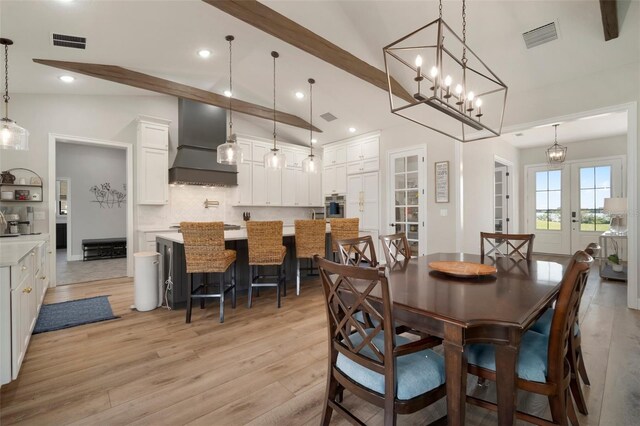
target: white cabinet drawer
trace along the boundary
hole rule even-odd
[[[34,264],[35,252],[36,251],[32,251],[19,261],[17,265],[11,267],[11,289],[13,290],[17,288],[25,279],[33,273],[32,268]]]

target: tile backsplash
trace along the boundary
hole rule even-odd
[[[185,185],[169,187],[170,197],[169,205],[158,206],[138,205],[138,226],[146,226],[167,225],[187,221],[224,221],[225,223],[238,224],[242,223],[242,212],[249,211],[253,220],[281,220],[286,224],[292,224],[297,219],[306,219],[311,217],[311,208],[297,207],[236,207],[232,206],[231,200],[235,199],[234,194],[237,188],[202,187]],[[217,207],[204,208],[205,199],[217,201],[221,204]]]

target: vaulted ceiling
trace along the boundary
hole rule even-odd
[[[348,127],[354,126],[359,133],[404,123],[402,119],[390,114],[386,92],[236,19],[199,0],[167,1],[132,1],[50,0],[45,2],[3,0],[0,4],[0,29],[2,36],[12,38],[16,45],[10,50],[11,88],[15,93],[128,94],[152,94],[146,91],[78,75],[74,84],[64,84],[57,78],[66,72],[34,63],[32,58],[38,58],[117,65],[219,93],[228,87],[227,45],[223,36],[234,34],[234,93],[238,98],[269,107],[271,103],[272,77],[270,51],[277,50],[281,55],[278,64],[278,109],[308,119],[308,99],[299,100],[293,95],[297,91],[307,92],[307,78],[314,77],[318,83],[314,86],[314,123],[325,132],[319,138],[321,143],[349,137]],[[640,55],[637,2],[620,2],[620,37],[608,42],[604,41],[599,4],[595,1],[496,1],[470,0],[468,6],[468,44],[508,84],[511,95],[548,87],[581,76],[600,73],[610,68],[637,62]],[[382,46],[423,25],[437,16],[437,1],[336,1],[298,0],[294,1],[266,1],[265,4],[376,67],[383,69]],[[527,50],[520,34],[553,21],[558,25],[559,39],[548,44]],[[50,39],[53,32],[87,37],[87,50],[53,47]],[[444,1],[444,18],[454,28],[460,28],[461,1]],[[287,126],[280,126],[280,133],[287,139],[305,141],[306,131]],[[339,119],[328,124],[318,117],[329,111]],[[201,48],[211,49],[212,56],[203,60],[196,53]],[[258,126],[268,129],[269,122],[252,118]]]

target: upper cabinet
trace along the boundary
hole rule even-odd
[[[334,147],[328,147],[324,149],[324,162],[325,166],[330,166],[343,164],[347,162],[347,146],[336,146]]]
[[[137,203],[145,205],[161,205],[168,204],[168,166],[169,128],[170,120],[145,116],[140,116],[137,121],[136,166],[136,183]]]
[[[347,176],[356,175],[379,171],[379,134],[370,134],[370,135],[359,137],[329,145],[324,148],[323,193],[328,194],[338,193],[344,195],[347,191]]]

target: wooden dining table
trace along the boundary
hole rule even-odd
[[[496,381],[499,425],[511,425],[515,423],[517,389],[516,384],[516,372],[520,340],[523,334],[556,298],[565,269],[569,259],[559,258],[555,261],[534,260],[530,261],[502,257],[494,258],[475,255],[454,253],[439,253],[412,259],[389,269],[388,279],[392,297],[394,318],[414,329],[442,338],[445,358],[448,424],[462,426],[465,422],[465,413],[467,378],[467,362],[464,346],[470,343],[490,343],[496,345]],[[489,264],[496,267],[497,274],[482,277],[460,278],[433,271],[427,265],[434,261],[463,261]]]

